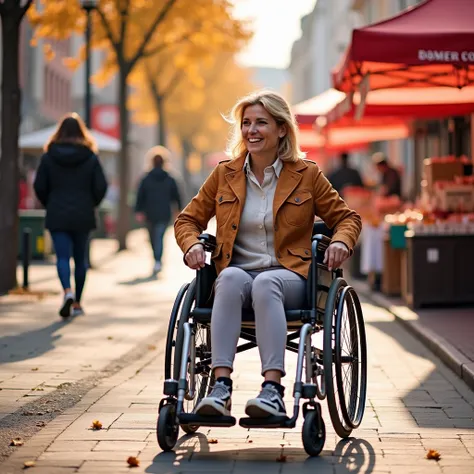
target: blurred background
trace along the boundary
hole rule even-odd
[[[159,0],[150,3],[133,0],[30,1],[6,0],[0,4],[3,26],[3,124],[0,225],[4,231],[4,249],[19,241],[22,227],[28,226],[34,230],[33,255],[40,258],[52,250],[42,226],[43,213],[31,187],[44,145],[61,117],[72,110],[82,115],[98,141],[101,159],[110,185],[107,195],[99,210],[100,224],[94,237],[117,238],[119,250],[126,248],[127,231],[137,227],[132,210],[138,183],[147,169],[145,154],[154,144],[169,147],[173,157],[167,168],[177,179],[186,203],[195,193],[212,168],[224,157],[228,126],[224,118],[237,98],[252,90],[265,87],[281,92],[291,103],[299,124],[301,145],[309,160],[315,160],[332,181],[343,164],[357,170],[362,183],[342,182],[341,194],[364,217],[364,234],[352,264],[353,277],[368,278],[372,288],[403,296],[413,304],[416,285],[418,267],[423,275],[443,260],[438,249],[427,260],[426,249],[410,251],[413,236],[425,236],[424,246],[437,249],[436,236],[457,235],[450,251],[455,262],[474,258],[458,237],[473,234],[474,188],[472,177],[472,147],[474,102],[472,37],[460,9],[452,8],[447,0],[244,0],[222,1]],[[462,301],[473,298],[469,287],[460,295],[451,289],[449,295],[419,297],[423,300]],[[382,56],[370,47],[378,42],[376,34],[394,34],[394,42]],[[447,35],[451,31],[461,31],[466,39],[453,53]],[[420,46],[411,42],[415,52],[412,60],[403,58],[412,34],[420,34]],[[371,156],[379,151],[390,170],[379,168]],[[400,180],[394,191],[386,192],[389,174]],[[4,274],[12,275],[13,258],[3,258]],[[5,291],[15,285],[13,277],[4,277],[0,290]],[[443,37],[443,50],[437,42],[430,50],[427,38]]]

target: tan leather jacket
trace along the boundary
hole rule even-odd
[[[276,256],[282,266],[307,278],[311,257],[311,239],[314,219],[316,215],[324,220],[327,226],[334,229],[333,241],[339,241],[345,243],[351,252],[358,239],[362,226],[360,216],[346,205],[314,162],[303,160],[295,162],[284,162],[275,193],[273,205],[274,228],[275,236],[274,242]],[[201,188],[199,192],[179,215],[175,221],[174,228],[177,242],[184,254],[194,245],[199,242],[197,238],[207,226],[208,221],[215,215],[217,223],[217,247],[212,256],[218,273],[228,266],[231,261],[234,242],[239,228],[241,213],[245,202],[247,178],[243,168],[245,159],[236,159],[222,162],[215,168]]]

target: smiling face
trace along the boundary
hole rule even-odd
[[[242,136],[248,151],[252,156],[265,155],[271,155],[275,158],[278,152],[279,142],[280,138],[284,137],[286,133],[286,129],[285,125],[278,125],[276,121],[261,104],[246,106],[242,116],[241,128]]]

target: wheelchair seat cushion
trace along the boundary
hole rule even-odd
[[[202,324],[210,324],[211,318],[212,308],[203,307],[197,307],[192,310],[192,315],[195,321]],[[286,310],[285,313],[287,322],[300,322],[303,318],[306,311],[303,309],[297,309],[293,310]],[[249,308],[244,308],[242,311],[242,323],[255,323],[255,317],[253,309]]]

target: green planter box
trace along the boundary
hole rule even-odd
[[[45,227],[45,216],[46,214],[44,210],[19,210],[19,222],[18,245],[18,254],[19,258],[22,258],[22,241],[24,229],[28,228],[31,230],[30,237],[31,258],[36,259],[44,259],[46,255],[50,254],[51,248],[51,243],[49,234],[46,234]]]
[[[397,224],[391,224],[389,232],[390,242],[390,246],[395,249],[406,249],[407,247],[405,233],[407,229],[407,225]]]

